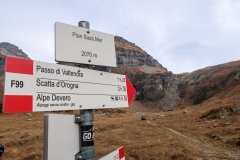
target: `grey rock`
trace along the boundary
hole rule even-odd
[[[115,36],[115,42],[123,44],[122,46],[116,44],[117,65],[119,67],[123,67],[121,66],[128,67],[140,66],[144,65],[154,67],[159,67],[165,69],[167,72],[167,69],[165,68],[156,60],[145,51],[133,43],[130,42],[121,37],[117,36]]]
[[[25,53],[20,49],[16,46],[10,43],[6,42],[2,42],[1,44],[0,42],[0,53],[2,54],[14,56],[25,58],[29,59],[28,55]]]

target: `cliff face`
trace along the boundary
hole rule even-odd
[[[158,67],[166,71],[168,70],[162,66],[159,62],[152,57],[146,52],[139,47],[132,43],[126,40],[121,37],[115,36],[115,44],[117,59],[117,66],[120,67],[127,67],[142,66],[142,65],[154,67]]]
[[[115,44],[117,59],[117,68],[113,70],[114,72],[124,74],[128,76],[137,90],[137,94],[136,98],[137,100],[156,101],[163,98],[165,96],[166,92],[169,87],[170,83],[169,83],[172,76],[172,73],[162,66],[160,63],[139,47],[132,43],[120,37],[115,36]]]
[[[240,93],[237,92],[237,88],[240,88],[240,61],[231,62],[224,64],[208,67],[201,69],[195,71],[191,73],[180,74],[176,75],[171,73],[154,59],[146,52],[139,47],[132,43],[120,37],[115,37],[115,41],[117,57],[118,67],[114,72],[125,74],[130,78],[134,85],[137,91],[136,99],[145,102],[156,109],[170,110],[178,106],[192,105],[196,105],[204,102],[212,98],[217,97],[220,93],[224,95],[227,89],[234,86],[236,93],[234,91],[229,97],[230,99],[232,95],[240,97]],[[147,102],[154,102],[151,104]]]
[[[2,42],[1,44],[0,42],[0,53],[2,54],[15,56],[24,58],[28,58],[29,59],[28,55],[25,53],[20,49],[16,46],[10,43],[6,42]]]
[[[181,79],[180,77],[178,83],[179,96],[181,99],[180,103],[185,101],[185,103],[195,104],[199,104],[217,95],[223,91],[223,90],[232,86],[235,85],[235,87],[240,87],[238,84],[240,84],[240,61],[234,61],[236,62],[231,62],[219,65],[204,68],[184,75],[180,75]],[[235,93],[238,94],[240,93]]]

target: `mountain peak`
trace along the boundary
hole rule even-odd
[[[145,51],[138,46],[134,43],[130,42],[127,40],[121,37],[117,36],[115,36],[115,41],[117,60],[117,66],[120,67],[136,67],[141,66],[156,67],[162,71],[168,72],[167,71],[167,69],[165,68],[156,60]]]
[[[8,42],[4,42],[0,43],[0,53],[2,54],[15,56],[29,59],[28,55],[25,53],[18,47]]]

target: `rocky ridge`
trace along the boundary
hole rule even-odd
[[[240,82],[240,61],[233,61],[235,62],[231,62],[214,66],[212,66],[197,70],[191,73],[180,75],[180,79],[178,85],[178,90],[180,91],[180,95],[179,95],[182,101],[186,101],[189,103],[195,104],[199,104],[212,97],[213,97],[219,93],[225,88],[227,88]]]
[[[128,76],[134,85],[137,91],[137,95],[136,98],[137,100],[156,101],[164,97],[168,88],[170,84],[170,80],[172,77],[172,73],[165,68],[156,60],[145,51],[133,43],[130,42],[121,37],[115,36],[115,44],[117,59],[117,68],[112,70],[114,72],[124,74]]]
[[[0,42],[0,53],[4,55],[10,55],[20,57],[29,59],[28,55],[25,53],[20,49],[16,46],[10,43],[6,42],[2,42],[1,44]]]
[[[239,87],[240,79],[240,61],[231,62],[214,66],[210,66],[190,73],[174,74],[165,68],[155,60],[139,47],[132,43],[127,41],[120,37],[115,37],[116,45],[116,49],[118,60],[118,67],[115,72],[125,74],[130,78],[134,85],[137,91],[136,99],[140,100],[155,109],[171,110],[177,106],[194,105],[200,104],[214,97],[215,97],[223,91],[223,89],[233,86]],[[240,96],[239,92],[235,94]]]
[[[120,67],[126,67],[143,66],[158,67],[165,71],[167,71],[167,69],[165,68],[156,60],[145,51],[133,43],[130,42],[121,37],[117,36],[115,36],[115,44],[117,59],[117,66]]]

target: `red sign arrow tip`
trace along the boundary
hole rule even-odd
[[[128,105],[130,106],[131,103],[134,99],[136,92],[136,90],[133,86],[130,80],[126,77],[127,92],[128,98]]]

